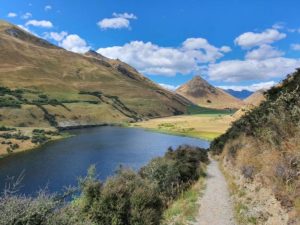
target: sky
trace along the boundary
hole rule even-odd
[[[32,33],[70,51],[82,54],[89,50],[93,50],[105,56],[112,58],[117,58],[133,66],[150,79],[168,88],[173,89],[191,79],[196,75],[200,75],[214,85],[225,88],[240,90],[244,89],[253,91],[263,88],[267,88],[277,83],[300,66],[300,21],[299,14],[300,0],[168,0],[71,0],[0,0],[0,18],[15,24]]]

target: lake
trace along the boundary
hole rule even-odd
[[[165,154],[169,146],[175,147],[183,144],[187,144],[201,147],[208,148],[209,142],[198,139],[152,132],[141,129],[116,127],[99,127],[74,130],[69,132],[75,136],[69,138],[49,143],[43,146],[38,149],[9,156],[0,160],[0,187],[2,192],[8,177],[17,177],[24,171],[24,177],[22,183],[21,193],[31,195],[35,194],[39,189],[47,187],[50,192],[60,192],[64,186],[77,185],[77,177],[86,175],[87,168],[92,164],[95,164],[101,180],[105,180],[109,176],[113,175],[116,169],[121,165],[137,170],[154,158]]]

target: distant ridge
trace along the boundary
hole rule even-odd
[[[181,86],[176,90],[176,93],[180,94],[194,103],[203,107],[213,108],[220,109],[238,109],[244,105],[243,101],[234,97],[220,88],[215,87],[210,84],[200,76],[195,76],[194,78]]]
[[[231,95],[239,99],[243,100],[245,99],[254,93],[254,92],[246,90],[237,91],[232,89],[222,89]]]

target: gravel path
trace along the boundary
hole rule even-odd
[[[233,218],[233,214],[232,205],[227,187],[226,181],[218,166],[218,164],[215,160],[211,159],[211,163],[208,165],[208,169],[207,171],[208,175],[206,183],[206,189],[203,196],[200,201],[200,210],[195,225],[236,225]]]

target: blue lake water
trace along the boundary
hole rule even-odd
[[[152,159],[156,157],[164,155],[170,145],[174,147],[184,144],[187,144],[201,147],[208,148],[209,144],[207,141],[193,138],[163,134],[147,131],[141,129],[114,127],[100,127],[96,128],[89,128],[70,131],[74,135],[73,137],[49,143],[36,150],[26,152],[9,156],[0,160],[0,188],[3,190],[8,177],[17,177],[24,171],[24,176],[20,193],[32,195],[40,189],[47,187],[50,192],[60,192],[64,186],[77,185],[77,177],[85,175],[88,168],[91,164],[95,164],[101,180],[105,180],[109,176],[113,175],[116,169],[121,165],[132,168],[136,170],[140,168]]]

